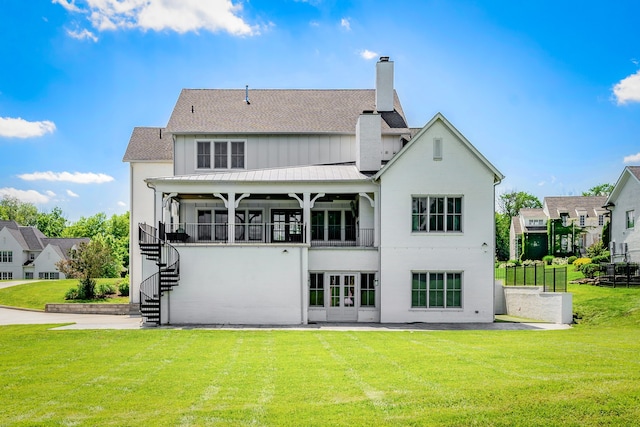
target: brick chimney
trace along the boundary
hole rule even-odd
[[[359,117],[356,126],[356,166],[360,172],[376,172],[381,168],[382,158],[382,154],[381,115],[370,111],[364,111]]]
[[[379,112],[390,112],[394,111],[394,65],[392,61],[389,61],[389,57],[382,55],[376,65],[376,92],[375,96],[376,110]]]

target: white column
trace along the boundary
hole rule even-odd
[[[311,207],[310,197],[310,193],[305,192],[303,195],[303,222],[305,229],[305,243],[311,244],[311,217],[310,213]]]
[[[228,193],[228,243],[235,243],[235,210],[236,206],[235,199],[235,193]]]

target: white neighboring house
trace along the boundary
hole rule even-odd
[[[611,212],[610,229],[611,235],[610,242],[611,262],[631,262],[640,263],[640,234],[638,228],[637,219],[640,212],[640,166],[626,166],[607,200],[606,206]]]
[[[364,322],[492,322],[494,318],[494,188],[504,177],[440,112],[421,128],[409,128],[393,84],[393,62],[383,56],[376,66],[376,88],[367,90],[182,90],[166,128],[135,128],[124,157],[131,170],[131,300],[139,303],[146,322],[184,324],[302,324],[327,321]]]
[[[57,269],[56,263],[62,260],[68,259],[69,251],[77,248],[81,242],[89,242],[88,238],[48,238],[35,227],[20,226],[14,221],[0,221],[0,280],[39,279],[63,279],[67,277]]]

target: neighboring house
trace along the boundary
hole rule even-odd
[[[48,238],[35,227],[20,226],[14,221],[8,221],[0,220],[0,280],[37,279],[64,279],[65,275],[57,270],[56,263],[62,260],[68,259],[69,251],[77,248],[81,242],[88,242],[90,239],[78,238]]]
[[[393,63],[383,56],[376,66],[376,89],[366,90],[182,90],[166,128],[135,128],[124,157],[131,170],[131,237],[131,270],[132,302],[139,302],[146,322],[185,324],[302,324],[321,321],[376,322],[492,322],[494,317],[494,188],[504,176],[439,112],[423,128],[409,128],[393,83]]]
[[[607,212],[603,206],[606,201],[606,196],[561,196],[557,197],[544,197],[543,209],[522,209],[519,216],[512,218],[510,234],[510,253],[511,259],[526,259],[539,260],[548,254],[560,257],[575,255],[581,256],[585,254],[588,247],[601,240],[603,227],[607,220]]]
[[[510,230],[510,259],[531,259],[538,260],[543,258],[548,253],[547,224],[547,217],[542,208],[522,208],[517,216],[512,218]]]
[[[640,234],[638,230],[637,218],[640,211],[640,166],[626,166],[606,202],[607,209],[611,211],[610,238],[610,249],[612,262],[640,262]]]

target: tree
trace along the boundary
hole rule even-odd
[[[117,277],[118,270],[118,266],[113,256],[111,249],[102,236],[97,236],[88,243],[84,242],[80,243],[76,250],[72,250],[69,255],[69,259],[60,261],[56,265],[60,272],[64,273],[68,277],[80,279],[78,289],[79,299],[93,299],[95,296],[95,279],[102,277]]]
[[[525,192],[521,192],[511,191],[511,192],[503,194],[499,196],[499,208],[500,212],[506,215],[511,219],[515,216],[519,215],[520,209],[525,208],[541,208],[542,204],[536,196]]]
[[[23,226],[37,226],[38,210],[34,204],[20,201],[18,198],[5,195],[0,202],[0,219],[14,221]]]
[[[609,196],[613,190],[614,186],[612,184],[604,183],[605,184],[600,184],[595,186],[591,188],[587,191],[582,193],[582,196]]]
[[[517,216],[522,208],[541,208],[542,204],[538,198],[528,193],[514,191],[500,195],[498,203],[499,211],[495,215],[496,251],[496,256],[498,260],[507,260],[510,254],[509,247],[509,239],[511,222],[513,217]]]
[[[66,227],[67,220],[64,216],[62,211],[59,207],[55,207],[50,213],[42,212],[38,214],[37,221],[37,228],[48,237],[61,237]]]

